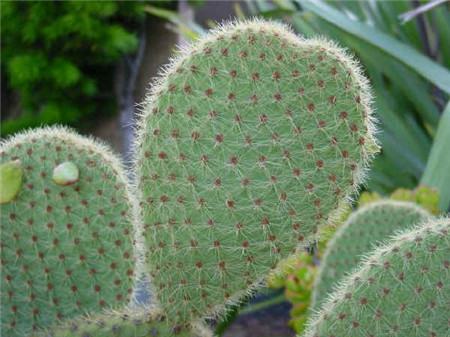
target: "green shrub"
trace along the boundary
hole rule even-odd
[[[90,114],[114,111],[115,100],[113,90],[114,65],[122,55],[132,52],[137,48],[138,40],[135,32],[142,15],[143,2],[116,2],[112,1],[92,2],[66,1],[62,2],[1,2],[2,37],[1,41],[2,57],[1,64],[4,71],[2,78],[2,96],[11,97],[13,92],[17,92],[20,100],[20,117],[2,121],[1,132],[5,135],[26,127],[59,122],[75,125],[82,117],[87,121]]]

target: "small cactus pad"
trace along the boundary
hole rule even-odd
[[[197,324],[193,326],[172,326],[160,310],[151,308],[145,311],[141,309],[135,310],[123,310],[119,312],[104,313],[88,317],[82,317],[65,322],[52,328],[41,331],[31,335],[30,337],[212,337],[212,332],[205,326],[201,324]]]
[[[252,21],[223,26],[200,40],[169,66],[148,97],[142,117],[137,146],[137,172],[149,261],[154,287],[161,304],[171,319],[182,322],[201,316],[223,312],[224,303],[234,303],[256,286],[280,260],[288,256],[300,245],[305,245],[314,237],[318,227],[342,206],[346,198],[361,181],[369,160],[378,149],[374,139],[368,86],[357,64],[339,48],[326,40],[302,40],[282,25],[271,22]]]
[[[0,204],[11,202],[17,195],[19,193],[22,186],[23,172],[20,160],[16,160],[0,164]]]
[[[20,160],[23,171],[23,184],[20,192],[14,200],[1,206],[1,335],[10,337],[24,336],[34,329],[47,326],[58,319],[70,318],[80,313],[93,312],[103,308],[123,306],[129,298],[133,282],[134,256],[134,246],[132,220],[132,202],[126,186],[126,179],[118,161],[105,146],[99,145],[64,128],[45,128],[18,135],[1,143],[0,158],[2,164]],[[79,181],[69,186],[57,185],[52,178],[54,168],[67,161],[72,162],[79,170]]]
[[[374,202],[352,214],[349,218],[336,233],[328,245],[324,255],[318,277],[314,288],[313,299],[314,307],[318,309],[320,305],[339,280],[345,275],[352,271],[359,263],[364,255],[373,250],[377,244],[379,244],[399,230],[405,229],[422,222],[431,216],[428,212],[412,203],[385,200]]]
[[[305,337],[359,337],[363,336],[388,337],[440,337],[449,336],[450,290],[450,219],[446,218],[427,223],[398,235],[386,244],[373,251],[354,273],[344,280],[336,292],[329,298],[320,311],[311,321]]]

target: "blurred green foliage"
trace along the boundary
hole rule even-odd
[[[438,128],[428,160],[426,169],[421,179],[421,184],[434,187],[440,192],[440,209],[444,211],[450,211],[450,156],[448,155],[449,151],[450,137],[450,102],[448,102],[446,107],[440,120]]]
[[[292,308],[290,312],[291,319],[288,325],[298,333],[302,333],[309,315],[309,307],[311,303],[311,299],[314,282],[317,271],[317,267],[314,263],[313,256],[306,252],[302,252],[288,258],[280,263],[278,267],[280,274],[276,275],[274,274],[270,275],[267,282],[269,287],[276,289],[285,287],[285,298],[292,304]]]
[[[416,203],[434,215],[437,215],[441,213],[439,206],[440,199],[439,192],[435,189],[430,187],[424,186],[420,186],[413,190],[410,190],[402,188],[397,189],[390,195],[390,199],[400,201],[404,201]],[[363,192],[360,196],[358,202],[358,208],[369,203],[382,199],[381,195],[375,192]]]
[[[134,51],[138,44],[137,31],[144,14],[142,2],[124,2],[108,1],[94,2],[72,1],[50,2],[1,2],[1,19],[2,23],[1,40],[2,57],[1,65],[4,70],[2,77],[2,97],[13,98],[13,92],[18,94],[20,105],[20,115],[2,121],[1,130],[2,136],[15,132],[22,128],[54,123],[75,124],[81,120],[88,122],[93,119],[93,114],[115,112],[114,83],[114,66],[123,55]],[[10,99],[6,106],[14,104]]]

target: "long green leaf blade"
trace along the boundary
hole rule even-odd
[[[351,34],[360,38],[381,49],[385,52],[394,57],[411,68],[450,95],[450,71],[436,63],[409,46],[380,31],[360,22],[351,20],[337,10],[322,2],[306,0],[297,0],[304,8],[312,12],[323,19],[344,30]]]
[[[161,18],[170,22],[177,26],[181,34],[186,37],[192,40],[196,39],[198,36],[203,34],[204,32],[203,28],[194,22],[190,21],[188,22],[181,17],[176,11],[169,10],[162,8],[157,7],[150,5],[146,5],[144,9],[146,12],[154,16]]]
[[[448,102],[440,121],[435,139],[430,153],[425,171],[422,177],[421,184],[437,188],[440,193],[440,208],[445,211],[447,211],[450,205],[450,102]]]

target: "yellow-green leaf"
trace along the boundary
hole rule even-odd
[[[16,197],[20,190],[22,185],[23,175],[23,170],[21,166],[21,162],[18,160],[7,162],[0,165],[0,204],[7,203],[11,201]]]

